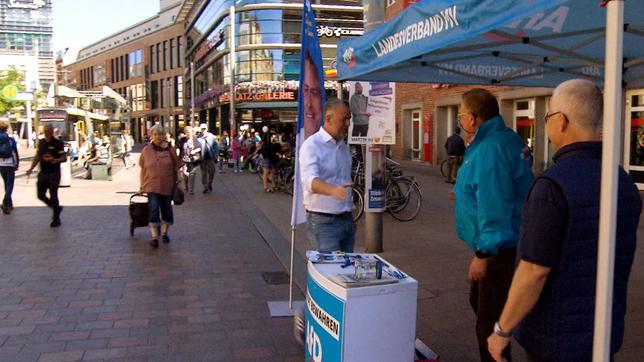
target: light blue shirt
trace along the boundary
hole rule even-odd
[[[351,182],[351,156],[348,146],[343,140],[337,141],[322,127],[319,131],[312,135],[303,142],[299,152],[299,160],[300,170],[305,210],[333,214],[338,214],[352,211],[354,207],[351,196],[349,187],[345,200],[338,200],[331,196],[312,192],[312,182],[316,177],[329,184],[341,185]]]

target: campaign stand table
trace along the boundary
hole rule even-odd
[[[340,273],[353,273],[353,266],[342,269],[340,264],[316,264],[308,262],[306,305],[306,343],[305,348],[306,362],[356,362],[361,361],[377,362],[410,362],[414,360],[414,347],[418,283],[414,278],[408,277],[400,280],[396,283],[345,288],[331,280],[329,276]]]

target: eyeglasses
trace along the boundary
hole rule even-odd
[[[569,123],[569,121],[567,117],[563,112],[558,111],[556,112],[550,113],[546,113],[544,116],[544,123],[547,123],[550,118],[556,115],[560,114],[563,116],[566,123]]]
[[[458,113],[457,116],[457,122],[459,127],[462,128],[462,117],[467,114],[471,114],[474,118],[477,118],[477,115],[471,112],[465,112],[463,113]]]

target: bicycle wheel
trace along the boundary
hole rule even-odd
[[[354,204],[354,208],[352,218],[354,223],[360,219],[364,212],[364,201],[363,194],[362,190],[356,187],[352,187],[352,199]]]
[[[284,181],[284,189],[283,187],[284,192],[292,196],[294,191],[294,170],[290,170],[286,173],[286,177]]]
[[[400,178],[392,182],[387,189],[387,211],[389,211],[393,217],[400,221],[411,221],[419,214],[422,204],[422,194],[418,185],[415,181],[405,178]]]
[[[440,172],[443,178],[447,180],[449,177],[449,164],[448,160],[443,160],[440,164]]]

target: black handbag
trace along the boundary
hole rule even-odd
[[[185,195],[178,183],[175,183],[173,190],[172,196],[172,200],[175,205],[180,205],[184,203],[185,199]]]

